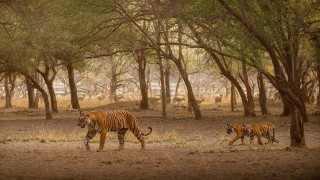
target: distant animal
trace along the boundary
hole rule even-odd
[[[180,97],[174,97],[173,100],[173,104],[179,103],[178,104],[183,101],[185,101],[185,98],[184,97],[178,98]]]
[[[120,100],[120,99],[124,99],[124,96],[122,95],[117,95],[117,99]]]
[[[105,96],[103,95],[101,95],[96,98],[100,101],[101,101],[105,99]]]
[[[221,93],[220,96],[216,96],[215,99],[215,104],[223,102],[222,101],[222,99],[223,95]]]
[[[203,98],[201,99],[196,99],[197,104],[201,104],[204,100]]]
[[[244,125],[239,123],[235,123],[233,124],[227,123],[227,134],[232,134],[230,133],[234,132],[236,133],[236,137],[229,142],[229,145],[231,145],[236,141],[241,138],[242,144],[244,143],[244,138],[245,134],[244,129]]]
[[[119,146],[117,150],[122,150],[124,145],[124,140],[125,134],[128,129],[134,134],[136,138],[140,141],[143,150],[145,146],[144,136],[148,136],[152,132],[152,128],[148,127],[151,131],[148,133],[142,133],[138,125],[137,117],[132,113],[125,110],[104,111],[99,109],[92,111],[88,112],[80,111],[80,114],[78,118],[78,123],[77,125],[83,128],[88,124],[88,131],[85,138],[84,143],[87,150],[90,150],[89,141],[97,134],[95,133],[100,133],[100,144],[98,152],[104,150],[104,145],[107,131],[114,131],[118,133]]]
[[[78,100],[80,101],[84,100],[85,96],[78,96]]]
[[[148,98],[151,103],[158,103],[160,99],[160,97],[150,97]]]
[[[273,123],[269,122],[258,122],[260,123],[243,124],[245,136],[246,135],[250,137],[250,144],[253,142],[254,136],[257,136],[258,140],[258,142],[261,146],[263,144],[261,138],[262,137],[264,137],[268,139],[268,140],[269,141],[264,144],[272,143],[274,142],[279,143],[279,141],[275,139],[275,126]]]

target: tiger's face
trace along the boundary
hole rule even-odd
[[[88,113],[87,115],[84,111],[80,111],[80,116],[79,114],[77,126],[80,126],[81,128],[85,128],[86,124],[88,124]]]
[[[230,134],[234,131],[234,127],[229,123],[227,123],[227,127],[226,131],[227,129],[227,134]]]

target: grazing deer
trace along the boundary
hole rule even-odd
[[[222,96],[224,95],[220,94],[220,96],[216,96],[215,99],[215,104],[223,102],[222,101]]]
[[[201,99],[196,99],[197,104],[201,104],[204,100],[203,98]]]
[[[103,95],[101,95],[96,98],[100,101],[101,101],[105,99],[105,96]]]
[[[160,99],[160,97],[150,97],[148,98],[151,103],[158,103],[158,102]]]
[[[185,101],[185,98],[184,97],[178,98],[180,97],[174,97],[173,100],[173,104],[178,103],[178,104],[183,101]]]
[[[84,100],[85,96],[79,96],[78,99],[80,101]]]

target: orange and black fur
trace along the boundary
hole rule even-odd
[[[261,146],[263,144],[261,138],[262,137],[264,137],[268,139],[268,140],[269,141],[264,144],[272,143],[274,142],[279,143],[279,141],[275,139],[275,125],[270,122],[260,122],[258,123],[244,124],[244,129],[245,135],[250,136],[250,143],[252,143],[255,135],[256,137],[257,135],[258,142]]]
[[[142,133],[138,126],[137,118],[134,114],[124,110],[106,111],[100,110],[94,110],[96,111],[86,112],[80,111],[80,114],[78,118],[78,126],[83,128],[88,124],[88,131],[84,143],[87,149],[90,150],[89,141],[95,136],[97,132],[100,133],[100,142],[99,151],[103,151],[106,136],[106,132],[111,131],[116,131],[118,134],[119,146],[118,150],[122,150],[124,145],[124,140],[125,134],[128,129],[134,134],[136,138],[140,141],[142,149],[146,148],[145,147],[144,136],[148,136],[152,132],[152,128],[149,126],[150,132],[146,134]]]
[[[231,145],[236,141],[241,138],[242,144],[244,143],[244,136],[245,136],[243,124],[237,123],[233,124],[227,123],[227,134],[231,134],[233,131],[236,132],[236,137],[228,143],[230,144],[228,145]]]

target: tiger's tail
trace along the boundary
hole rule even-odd
[[[142,131],[141,135],[144,136],[148,136],[150,133],[151,135],[152,129],[153,128],[149,127],[147,128],[151,130],[150,131],[149,133],[143,133]]]
[[[275,139],[275,129],[273,129],[273,141],[277,143],[279,143],[279,141]]]

